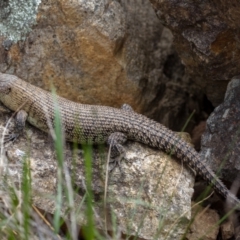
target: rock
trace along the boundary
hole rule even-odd
[[[192,142],[194,146],[194,147],[198,152],[200,149],[201,141],[201,137],[205,130],[206,126],[206,121],[201,121],[197,126],[196,125],[192,131]]]
[[[230,221],[226,221],[228,222],[223,222],[225,223],[221,224],[221,228],[222,238],[223,240],[227,240],[233,238],[234,236],[234,227],[232,222]]]
[[[194,218],[194,220],[187,235],[187,239],[190,240],[197,240],[201,239],[208,240],[216,240],[219,231],[219,227],[215,224],[219,221],[219,217],[218,215],[214,210],[205,208],[205,209],[198,205],[193,208],[192,215]]]
[[[1,1],[0,4],[0,29],[1,35],[7,36],[7,40],[3,41],[3,45],[6,50],[9,50],[12,44],[12,41],[23,40],[27,34],[28,34],[32,27],[32,25],[36,23],[36,16],[38,7],[40,3],[40,0],[33,1],[29,0],[19,0],[17,1]]]
[[[221,105],[218,106],[210,116],[207,121],[206,130],[202,137],[202,141],[201,143],[202,147],[201,154],[202,157],[212,169],[219,173],[222,178],[227,181],[232,182],[236,179],[240,169],[240,163],[239,154],[240,156],[239,137],[240,105],[240,77],[236,77],[231,80],[228,86],[224,101]]]
[[[217,1],[199,0],[194,1],[182,0],[150,0],[158,16],[164,25],[171,29],[174,36],[174,44],[184,64],[192,79],[201,86],[205,91],[209,100],[216,106],[222,102],[226,89],[228,83],[232,77],[239,74],[240,60],[240,51],[238,47],[239,43],[239,36],[238,31],[240,27],[239,21],[240,1],[235,1],[221,0]]]
[[[119,174],[113,176],[115,184],[109,185],[109,193],[110,203],[110,207],[116,216],[120,227],[125,234],[135,235],[140,230],[138,237],[146,239],[153,239],[153,236],[158,239],[181,239],[189,222],[191,215],[191,197],[193,193],[193,189],[194,177],[190,172],[164,153],[148,148],[137,143],[133,143],[127,148],[126,161],[124,161],[122,168],[125,175],[124,179],[119,178]]]
[[[95,149],[93,156],[93,175],[92,184],[94,196],[94,213],[97,229],[103,229],[105,209],[107,212],[107,216],[111,216],[108,220],[108,229],[113,231],[115,227],[124,234],[129,235],[136,236],[146,239],[181,239],[191,218],[191,197],[193,193],[194,176],[192,172],[175,159],[160,151],[150,148],[138,143],[133,143],[129,142],[126,146],[126,154],[124,159],[121,164],[123,176],[118,168],[109,174],[107,193],[107,209],[104,208],[104,193],[106,166],[106,156],[104,147]],[[26,133],[7,148],[8,163],[8,167],[5,173],[11,184],[15,183],[15,187],[21,186],[20,181],[22,174],[22,165],[25,158],[29,159],[32,179],[32,188],[33,204],[47,212],[53,213],[55,209],[55,202],[58,180],[58,167],[51,139],[43,133],[28,125]],[[79,189],[73,193],[74,203],[73,209],[77,219],[77,223],[82,226],[86,220],[84,213],[84,205],[80,209],[79,214],[77,210],[82,201],[85,196],[85,171],[82,150],[78,149],[72,150],[73,145],[67,144],[64,151],[64,159],[65,173],[70,171],[74,190]],[[66,195],[62,198],[63,202],[62,213],[63,218],[67,220],[69,216],[69,209]],[[67,181],[66,174],[62,183],[64,186]],[[116,218],[117,224],[111,221],[113,216]]]
[[[81,1],[60,0],[44,1],[35,1],[35,6],[32,0],[21,1],[13,0],[1,3],[0,17],[2,21],[0,27],[0,71],[16,75],[29,82],[48,90],[54,85],[59,95],[75,101],[90,104],[99,104],[119,107],[124,103],[130,104],[135,110],[159,121],[173,129],[180,130],[194,109],[199,109],[197,101],[203,97],[198,88],[189,83],[189,79],[184,73],[184,68],[172,47],[172,33],[161,25],[152,8],[149,1],[99,1],[95,0]],[[14,14],[19,7],[19,3],[23,6],[18,14]]]

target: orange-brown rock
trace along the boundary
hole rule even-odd
[[[12,0],[13,4],[6,2],[0,4],[0,72],[13,74],[31,83],[48,90],[54,85],[58,94],[68,99],[84,103],[110,105],[118,108],[124,103],[130,104],[133,109],[159,121],[173,129],[181,129],[191,113],[195,109],[199,109],[197,101],[203,96],[194,85],[189,84],[189,78],[184,76],[184,68],[172,47],[172,33],[162,26],[148,1],[96,1],[92,0],[84,1],[59,0],[45,1],[36,0],[34,5],[32,0]]]

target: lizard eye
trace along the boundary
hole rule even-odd
[[[11,92],[11,88],[9,87],[7,87],[1,88],[1,85],[0,88],[0,94],[9,94]]]

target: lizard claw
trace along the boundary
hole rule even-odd
[[[120,154],[120,155],[114,158],[111,158],[109,162],[109,172],[113,172],[114,170],[114,169],[118,168],[120,173],[123,178],[124,176],[124,170],[122,168],[121,162],[124,157],[124,154]]]
[[[14,142],[18,137],[20,135],[13,133],[9,134],[6,134],[4,137],[4,142],[3,140],[4,144],[10,142],[10,141]]]

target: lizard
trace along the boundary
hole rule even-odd
[[[66,140],[71,142],[96,144],[103,143],[111,144],[113,151],[119,155],[124,152],[124,143],[128,140],[136,141],[157,149],[162,150],[175,156],[192,169],[214,188],[215,191],[229,201],[231,205],[240,211],[240,200],[232,193],[227,188],[217,176],[205,162],[201,160],[199,153],[188,143],[171,130],[159,123],[133,111],[129,105],[125,105],[121,108],[117,108],[99,105],[80,104],[58,96],[54,98],[52,93],[35,86],[13,75],[0,73],[0,101],[8,108],[13,111],[17,111],[16,116],[16,137],[22,132],[25,125],[26,120],[35,127],[45,132],[49,132],[49,122],[54,125],[55,109],[57,103]]]

